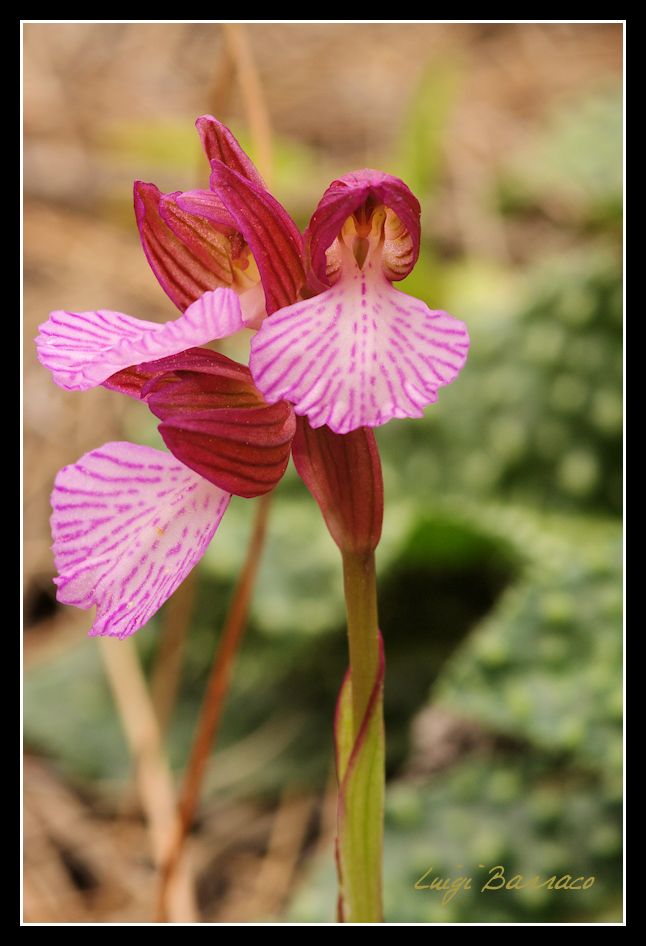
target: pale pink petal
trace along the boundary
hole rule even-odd
[[[442,311],[431,311],[424,303],[393,288],[382,275],[361,271],[322,294],[279,311],[265,320],[251,343],[250,367],[255,383],[269,404],[284,399],[293,403],[295,413],[307,416],[312,427],[326,425],[339,434],[365,426],[376,427],[395,417],[420,417],[425,406],[437,400],[438,388],[453,381],[465,362],[470,342],[465,324]]]
[[[247,329],[257,330],[267,315],[266,308],[266,302],[263,287],[261,282],[242,292],[239,297],[243,320]]]
[[[206,293],[188,307],[184,315],[173,321],[162,324],[150,322],[112,311],[102,310],[77,313],[60,310],[51,313],[49,319],[39,327],[40,333],[36,340],[39,361],[51,371],[55,383],[68,390],[86,390],[99,385],[113,374],[127,367],[159,359],[234,333],[245,326],[238,297],[233,290],[220,288]]]
[[[208,482],[166,453],[149,447],[114,441],[84,455],[78,462],[59,471],[52,495],[53,512],[51,519],[54,558],[59,573],[57,597],[60,602],[84,609],[97,605],[96,617],[90,635],[126,637],[142,627],[162,605],[202,557],[229,503],[230,495]]]

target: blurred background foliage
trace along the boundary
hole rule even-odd
[[[565,81],[567,95],[538,90],[539,111],[519,112],[494,148],[495,120],[484,157],[463,144],[464,100],[478,55],[486,60],[491,37],[454,28],[418,71],[388,133],[376,131],[360,155],[338,140],[323,148],[313,133],[276,132],[274,191],[304,228],[324,185],[351,167],[351,159],[400,174],[411,186],[424,207],[420,263],[401,288],[467,321],[473,342],[466,369],[421,420],[391,423],[378,432],[386,486],[386,519],[379,554],[381,622],[387,653],[386,716],[389,780],[385,866],[387,919],[412,922],[615,921],[621,918],[622,651],[621,647],[622,373],[622,97],[615,59]],[[331,718],[346,659],[339,560],[315,506],[291,467],[276,495],[248,633],[239,656],[204,800],[206,854],[200,888],[203,916],[222,920],[226,892],[246,875],[238,857],[223,867],[208,840],[209,811],[275,811],[286,789],[317,800],[297,852],[295,876],[279,905],[242,918],[280,917],[297,922],[333,919],[335,897],[330,825],[325,816],[332,759]],[[95,643],[82,637],[87,621],[55,606],[49,583],[45,513],[48,476],[34,488],[34,558],[27,566],[27,639],[36,641],[25,681],[25,730],[29,755],[46,760],[75,793],[114,818],[132,769]],[[87,192],[97,224],[131,237],[134,226],[124,176],[149,178],[170,191],[205,183],[206,169],[196,146],[191,114],[108,120],[91,131],[101,190]],[[235,498],[198,573],[178,698],[167,738],[171,761],[179,772],[185,760],[215,645],[251,529],[252,504]],[[582,893],[535,890],[504,892],[463,891],[443,906],[439,894],[413,888],[429,866],[440,876],[478,875],[478,864],[505,864],[506,874],[595,876],[595,886]],[[38,214],[28,228],[27,301],[53,307],[73,302],[55,295],[54,261],[38,257]],[[160,446],[152,416],[130,404],[112,415],[107,435]],[[170,317],[149,279],[124,309],[145,317]],[[41,447],[48,386],[34,374],[29,433]],[[143,661],[151,672],[168,607],[136,639]],[[504,106],[503,79],[469,127],[481,127]],[[266,837],[248,839],[241,828],[238,845],[262,861]],[[510,61],[521,26],[495,29]],[[221,348],[245,361],[247,340],[236,338]],[[230,123],[251,155],[254,146],[242,119]],[[27,184],[38,213],[56,201]],[[582,62],[594,43],[583,26],[576,38]],[[569,39],[543,28],[539,47],[547,35],[555,55]],[[88,298],[82,305],[119,307],[119,286],[115,297]],[[52,472],[80,451],[52,457]],[[260,26],[251,29],[262,66]],[[28,171],[43,159],[26,151]],[[621,36],[605,35],[615,53]]]

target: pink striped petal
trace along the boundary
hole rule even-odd
[[[466,360],[469,344],[467,326],[444,312],[431,310],[422,302],[395,289],[369,265],[368,272],[360,271],[322,294],[291,306],[266,319],[251,343],[250,367],[255,383],[270,404],[283,399],[293,402],[295,413],[308,416],[311,427],[327,426],[340,435],[364,426],[377,427],[396,417],[420,417],[425,406],[437,400],[438,388],[454,380]]]
[[[59,471],[52,495],[52,517],[53,550],[59,575],[56,579],[58,601],[84,609],[97,605],[96,617],[89,635],[104,635],[124,638],[144,626],[195,566],[204,553],[229,503],[231,495],[212,485],[162,450],[116,441],[84,455],[78,462]]]
[[[193,211],[180,205],[181,191],[162,195],[159,204],[159,212],[162,219],[195,259],[218,281],[208,288],[230,287],[232,282],[231,261],[231,245],[228,237],[234,230],[234,221],[221,204],[218,209],[212,208],[208,214]],[[211,204],[218,204],[216,195],[212,195]]]
[[[270,314],[278,309],[291,304],[296,300],[304,281],[302,236],[295,223],[280,204],[264,187],[228,167],[220,161],[212,161],[211,187],[234,219],[237,228],[250,248],[259,271],[266,302],[266,311]]]
[[[166,198],[172,196],[177,208],[189,214],[206,219],[215,224],[221,231],[236,232],[235,222],[230,214],[226,209],[218,196],[211,190],[196,189],[192,191],[178,192],[161,199],[163,204]],[[164,216],[164,210],[162,206],[162,216]]]
[[[104,310],[76,313],[59,310],[51,313],[49,319],[39,327],[40,333],[36,340],[39,361],[51,371],[55,383],[68,390],[87,390],[100,384],[121,369],[162,358],[234,333],[244,327],[239,301],[235,292],[228,289],[218,289],[206,293],[189,307],[181,318],[162,324],[150,322],[112,311]]]
[[[142,246],[149,264],[162,288],[177,307],[183,311],[206,291],[231,284],[231,275],[227,239],[210,220],[192,217],[177,206],[174,194],[163,195],[154,184],[136,181],[134,185],[134,208]]]
[[[259,173],[232,133],[226,126],[210,115],[205,115],[198,118],[196,122],[196,127],[200,136],[205,153],[210,163],[217,160],[264,188],[264,184]]]

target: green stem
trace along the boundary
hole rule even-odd
[[[350,661],[349,698],[341,696],[337,727],[337,759],[340,766],[340,791],[338,852],[341,887],[340,918],[347,922],[379,923],[383,921],[382,897],[383,808],[385,773],[383,718],[382,660],[380,652],[374,551],[365,553],[343,552],[343,563]]]
[[[376,578],[374,551],[365,553],[343,552],[344,587],[346,604],[350,666],[352,685],[353,727],[355,739],[363,721],[375,680],[379,658]]]

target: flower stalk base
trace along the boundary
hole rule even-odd
[[[338,699],[335,721],[336,764],[339,789],[336,853],[339,882],[338,918],[340,922],[367,923],[382,923],[382,869],[385,749],[383,715],[384,656],[381,636],[378,630],[374,552],[360,554],[344,553],[343,558],[348,627],[350,662]]]

